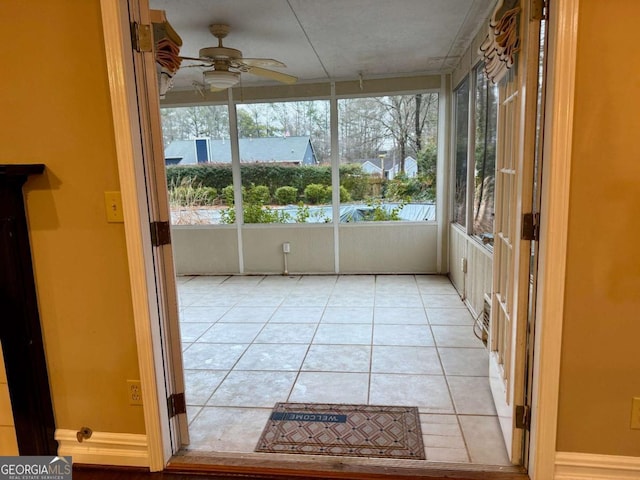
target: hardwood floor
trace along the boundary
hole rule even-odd
[[[220,473],[201,471],[191,471],[187,472],[169,471],[149,473],[146,469],[127,467],[102,467],[74,465],[73,470],[73,480],[201,480],[205,479],[226,480],[331,480],[339,479],[348,480],[382,479],[393,480],[405,479],[436,480],[526,480],[530,477],[523,473],[492,472],[479,470],[471,472],[435,471],[431,474],[420,475],[408,477],[404,476],[386,475],[382,472],[375,474],[347,475],[339,473],[324,477],[302,472],[298,474],[280,475],[269,475],[242,473]]]
[[[80,467],[74,466],[73,471],[73,479],[76,480],[201,480],[205,479],[228,480],[241,480],[245,479],[258,480],[284,480],[291,477],[236,474],[225,474],[202,472],[195,473],[159,472],[151,473],[143,469],[110,467],[106,468],[88,467]]]

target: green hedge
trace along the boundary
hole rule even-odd
[[[276,199],[279,204],[284,205],[289,205],[297,203],[298,189],[294,187],[288,186],[284,186],[276,189],[275,194]]]
[[[233,181],[231,167],[230,165],[216,166],[212,168],[208,165],[193,165],[189,166],[167,166],[167,184],[169,187],[177,185],[182,185],[184,181],[198,185],[215,188],[220,192],[228,185],[232,185]]]
[[[324,203],[331,202],[331,196],[327,193],[328,186],[321,184],[308,184],[304,190],[304,195],[308,203],[313,204],[319,204]]]
[[[243,164],[241,168],[242,185],[246,187],[253,185],[263,185],[268,187],[273,196],[279,187],[287,186],[296,188],[301,192],[310,184],[331,185],[331,166],[296,166],[272,164]],[[233,184],[231,165],[225,164],[202,164],[198,165],[167,166],[167,182],[168,186],[181,185],[183,179],[190,179],[195,184],[213,188],[222,191],[227,186]],[[353,200],[360,200],[368,194],[368,181],[369,175],[364,172],[360,164],[347,164],[340,167],[340,182],[347,190]]]

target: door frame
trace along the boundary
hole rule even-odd
[[[550,4],[549,47],[544,154],[546,160],[543,171],[540,244],[540,259],[534,354],[534,378],[530,453],[528,471],[532,479],[553,478],[555,468],[556,442],[566,259],[574,93],[579,0],[552,0]],[[132,62],[127,0],[100,0],[120,184],[123,202],[123,211],[139,367],[144,405],[144,416],[148,450],[148,463],[151,471],[163,470],[172,456],[166,408],[160,400],[159,387],[163,385],[162,370],[156,362],[162,357],[161,342],[153,322],[153,313],[149,303],[153,293],[149,286],[149,275],[153,275],[153,268],[148,268],[152,252],[149,236],[146,199],[139,183],[145,179],[141,167],[141,125],[135,109],[135,79]],[[553,264],[553,270],[545,267]]]
[[[539,247],[537,296],[536,300],[532,404],[530,438],[529,476],[533,479],[554,479],[561,359],[568,227],[573,128],[576,59],[578,28],[579,0],[549,0],[546,101],[545,106],[542,181],[540,217],[541,218]]]
[[[153,261],[153,249],[150,236],[150,220],[148,210],[143,159],[141,125],[137,104],[137,94],[132,52],[128,0],[100,0],[111,103],[113,118],[119,179],[123,208],[124,224],[140,379],[144,407],[143,411],[148,453],[148,465],[151,471],[163,470],[172,454],[170,426],[166,397],[163,362],[162,341],[156,305],[154,309],[152,303],[157,298],[154,287],[156,282]]]

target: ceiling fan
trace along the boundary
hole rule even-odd
[[[197,65],[188,65],[187,67],[211,68],[203,72],[204,83],[210,85],[212,91],[218,91],[231,87],[239,82],[241,73],[249,73],[288,84],[292,84],[297,81],[297,77],[268,69],[263,67],[271,67],[286,68],[285,64],[277,60],[265,58],[244,58],[241,51],[223,46],[222,39],[228,35],[230,28],[227,24],[213,24],[209,26],[210,33],[218,39],[218,47],[208,47],[200,49],[198,58],[190,57],[181,57],[181,59],[202,62]]]

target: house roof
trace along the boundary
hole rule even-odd
[[[185,163],[196,163],[195,149],[194,140],[175,140],[164,150],[165,159],[176,159],[193,160],[188,162],[186,160]]]
[[[364,164],[368,162],[374,165],[379,168],[381,168],[381,159],[376,157],[377,158],[357,159],[352,160],[352,163],[359,163],[364,165]]]
[[[310,146],[310,136],[298,136],[294,137],[239,138],[239,146],[241,162],[280,162],[303,163],[305,154]],[[180,164],[193,164],[197,163],[195,147],[195,140],[175,140],[165,150],[165,159],[181,158]],[[217,163],[231,163],[231,149],[229,140],[209,139],[209,161]]]
[[[372,164],[381,169],[382,167],[382,160],[377,157],[375,158],[359,159],[355,159],[351,162],[356,163],[364,164],[368,162]],[[393,160],[385,158],[384,166],[386,171],[393,169]],[[415,159],[408,155],[405,159],[405,165],[413,163],[417,163]],[[396,161],[397,168],[399,168],[399,160]]]

